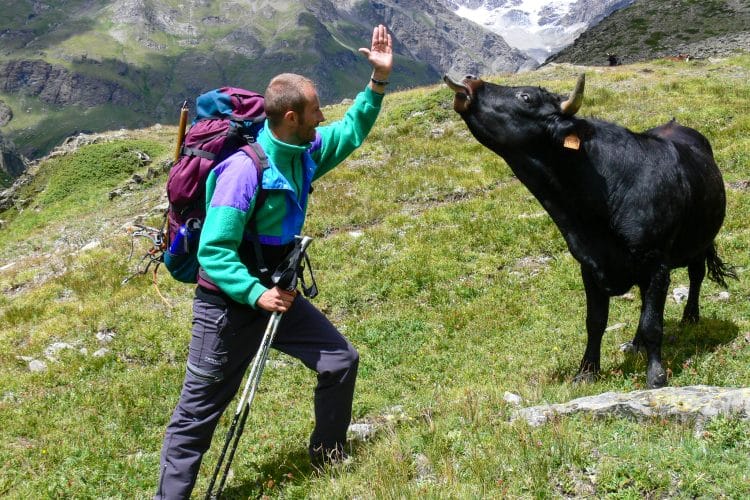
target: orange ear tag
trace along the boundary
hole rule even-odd
[[[566,136],[564,140],[564,147],[568,149],[576,150],[580,150],[580,141],[579,137],[575,134],[571,134]]]

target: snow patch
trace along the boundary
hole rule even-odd
[[[596,12],[583,13],[587,8],[587,3],[580,0],[516,0],[504,2],[486,1],[475,9],[462,4],[461,0],[453,0],[458,9],[454,12],[459,16],[480,25],[504,38],[509,45],[533,57],[540,63],[573,42],[577,36],[589,27],[587,22],[572,20],[584,18],[594,19],[603,17],[614,9],[618,0],[606,0],[597,4]]]

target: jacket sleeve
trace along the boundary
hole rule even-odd
[[[361,145],[371,130],[378,116],[381,106],[383,95],[374,92],[367,86],[364,91],[360,92],[342,119],[326,126],[318,127],[319,140],[322,146],[311,155],[318,166],[313,181],[335,167],[345,159],[357,148]]]
[[[267,290],[260,282],[258,278],[250,274],[247,268],[240,260],[239,249],[243,239],[246,225],[251,214],[257,192],[257,171],[250,158],[243,153],[237,153],[215,167],[207,179],[207,211],[200,239],[198,253],[198,261],[210,279],[225,293],[235,301],[255,307],[257,299]]]

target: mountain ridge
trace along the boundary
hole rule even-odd
[[[614,12],[630,5],[635,0],[559,0],[555,2],[541,2],[537,0],[441,0],[450,8],[460,16],[469,19],[504,37],[510,45],[533,57],[541,63],[553,54],[572,43],[576,36],[594,26]]]
[[[230,84],[263,90],[269,78],[281,71],[304,73],[318,83],[322,103],[330,104],[352,96],[364,87],[371,70],[356,49],[369,44],[372,25],[387,23],[394,37],[395,64],[391,87],[404,88],[434,83],[446,72],[477,73],[515,72],[530,59],[507,45],[501,37],[455,15],[441,4],[422,0],[365,2],[357,1],[331,2],[327,0],[241,2],[236,4],[188,1],[181,10],[165,0],[77,0],[43,3],[32,0],[18,0],[13,15],[0,25],[0,100],[15,111],[15,118],[2,127],[7,139],[14,141],[22,154],[31,158],[41,157],[77,129],[102,130],[144,126],[174,119],[172,115],[184,100],[192,103],[195,97],[206,90]],[[72,114],[86,115],[86,124],[75,126]],[[45,122],[51,116],[61,124],[50,128]]]
[[[624,64],[685,54],[693,58],[720,57],[730,56],[739,52],[747,52],[750,48],[750,2],[739,0],[720,1],[710,0],[699,2],[688,0],[637,0],[629,7],[615,12],[593,28],[583,33],[570,45],[549,58],[545,62],[563,62],[592,65],[609,65],[608,54],[616,56],[618,63]]]

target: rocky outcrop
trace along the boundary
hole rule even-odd
[[[607,53],[617,56],[617,60],[623,64],[687,54],[694,58],[700,58],[716,56],[723,57],[750,50],[750,3],[737,1],[721,2],[690,2],[686,0],[666,0],[658,2],[636,0],[631,6],[614,13],[596,26],[580,35],[573,44],[549,58],[546,62],[563,62],[587,65],[609,65]]]
[[[112,104],[122,106],[131,106],[136,104],[141,100],[138,96],[112,81],[100,79],[79,73],[74,73],[61,66],[51,64],[41,60],[13,60],[0,63],[0,92],[10,94],[17,93],[37,97],[46,104],[63,106],[78,105],[89,107],[107,104]]]
[[[632,4],[635,0],[612,0],[608,1],[605,9],[601,9],[602,3],[600,0],[577,0],[567,15],[562,16],[558,19],[550,18],[548,22],[558,22],[564,26],[571,25],[577,23],[582,23],[589,27],[596,25],[614,12],[622,9]]]
[[[20,189],[33,181],[36,172],[40,163],[48,159],[56,157],[63,156],[73,153],[83,146],[98,143],[121,139],[125,137],[125,131],[119,131],[100,134],[89,134],[81,133],[68,137],[61,145],[57,146],[54,150],[44,157],[30,162],[19,155],[17,155],[23,166],[17,166],[17,170],[12,173],[11,177],[15,179],[10,186],[4,190],[0,190],[0,211],[6,210],[14,206],[24,207],[27,201],[19,199],[18,194]],[[0,137],[0,144],[2,143],[1,136]]]
[[[0,127],[7,125],[11,121],[13,117],[13,113],[11,108],[4,101],[0,100]]]
[[[736,416],[745,419],[750,419],[750,388],[731,388],[699,385],[683,387],[669,387],[625,393],[608,392],[603,394],[575,399],[566,403],[544,405],[519,409],[512,415],[512,420],[522,419],[534,426],[541,425],[556,417],[578,413],[585,413],[600,417],[620,417],[633,418],[639,421],[656,417],[663,418],[673,418],[681,422],[694,423],[699,430],[706,421],[719,415]]]
[[[13,143],[4,139],[1,133],[0,136],[0,174],[1,172],[0,181],[4,178],[13,179],[21,175],[26,170],[26,160],[17,151]],[[0,194],[0,205],[2,204],[1,202],[3,197]],[[0,182],[0,186],[2,186],[3,182]],[[0,206],[1,211],[4,207]]]

